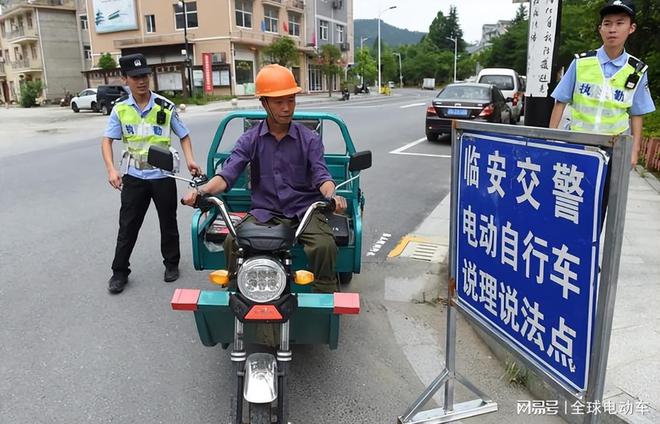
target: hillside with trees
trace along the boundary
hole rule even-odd
[[[406,29],[401,29],[386,23],[385,21],[381,20],[381,35],[383,43],[394,47],[406,44],[417,44],[427,34],[423,32],[410,31]],[[356,19],[354,22],[354,37],[356,48],[359,48],[360,39],[368,36],[368,41],[364,42],[372,45],[377,39],[378,32],[377,27],[377,19]]]

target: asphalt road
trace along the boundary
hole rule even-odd
[[[0,262],[0,423],[226,423],[233,378],[227,350],[204,347],[199,341],[191,314],[171,311],[168,303],[175,287],[207,288],[206,275],[192,269],[189,239],[190,208],[180,208],[179,217],[182,244],[181,279],[173,284],[163,283],[156,214],[151,207],[133,254],[131,282],[123,294],[111,297],[106,290],[117,230],[119,192],[110,189],[100,157],[99,141],[106,118],[91,115],[72,128],[54,121],[51,129],[32,135],[29,128],[21,127],[12,134],[3,133],[0,151],[0,179],[2,183]],[[411,144],[423,138],[424,110],[433,93],[399,89],[396,96],[307,105],[300,109],[333,112],[345,119],[358,150],[373,150],[374,166],[361,177],[366,197],[363,271],[348,288],[362,293],[363,310],[360,316],[343,319],[339,349],[333,352],[322,346],[295,347],[291,370],[291,421],[295,423],[392,423],[424,388],[394,338],[383,301],[383,279],[388,275],[406,272],[385,263],[385,257],[400,237],[413,230],[449,191],[449,142]],[[184,116],[193,136],[197,159],[202,164],[221,113],[212,111]],[[385,246],[372,256],[365,254],[383,234],[391,234]],[[407,146],[402,154],[389,153]]]
[[[162,423],[171,424],[226,423],[234,379],[228,351],[201,345],[191,313],[171,311],[169,304],[174,288],[210,288],[205,274],[192,268],[189,225],[193,209],[180,207],[179,215],[182,251],[181,278],[174,284],[163,283],[157,219],[154,208],[150,210],[133,253],[131,281],[122,295],[111,296],[106,291],[117,228],[120,193],[110,188],[100,156],[99,141],[107,118],[91,113],[73,114],[67,109],[52,108],[48,110],[0,110],[0,187],[3,201],[0,210],[0,424],[59,423]],[[345,120],[358,150],[372,149],[374,165],[360,179],[367,199],[364,220],[362,271],[347,288],[361,293],[361,315],[342,318],[339,349],[333,352],[322,346],[294,346],[290,380],[291,420],[295,424],[394,423],[444,366],[444,305],[419,299],[420,282],[435,291],[445,275],[437,265],[405,258],[385,259],[400,238],[414,230],[449,191],[449,139],[428,143],[423,132],[425,109],[434,92],[403,89],[389,97],[355,96],[348,102],[304,103],[299,110],[335,112]],[[530,398],[525,391],[504,383],[506,372],[465,321],[458,320],[457,342],[459,370],[500,403],[499,413],[472,419],[483,424],[529,422],[530,417],[516,413],[517,400]],[[203,165],[216,128],[225,113],[211,106],[182,113],[191,131],[197,161]],[[338,149],[336,128],[323,127],[327,150]],[[539,424],[561,422],[557,417],[534,417]],[[457,388],[457,401],[474,398]],[[181,183],[180,194],[188,189]]]

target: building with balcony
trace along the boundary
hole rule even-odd
[[[317,42],[313,44],[308,19],[315,20],[316,10],[327,10],[321,16],[331,18],[333,23],[341,22],[345,29],[343,41],[348,63],[348,54],[351,50],[352,18],[349,26],[351,2],[342,0],[342,14],[333,11],[332,1],[324,0],[234,0],[215,1],[187,0],[183,1],[143,0],[124,0],[122,10],[106,10],[102,0],[86,0],[86,13],[79,12],[79,22],[86,20],[90,44],[85,44],[85,36],[81,35],[83,53],[88,50],[91,64],[97,63],[101,54],[110,53],[116,58],[131,53],[144,53],[150,65],[159,65],[154,87],[161,90],[183,90],[182,82],[176,77],[189,52],[194,87],[201,89],[204,83],[202,65],[204,56],[211,59],[214,94],[253,95],[255,78],[258,70],[267,62],[262,50],[283,35],[293,39],[299,52],[299,60],[291,69],[304,91],[315,91],[321,88],[317,83],[309,84],[310,66],[316,57]]]
[[[44,86],[42,97],[47,100],[63,96],[66,91],[77,92],[84,87],[84,81],[80,72],[82,65],[79,49],[80,44],[76,21],[76,11],[74,0],[6,0],[0,18],[0,97],[4,102],[18,101],[20,96],[20,86],[26,81],[41,80]]]
[[[310,56],[310,64],[308,68],[309,91],[326,91],[328,82],[324,79],[319,65],[315,64],[315,57],[323,45],[330,44],[337,46],[342,53],[342,64],[345,69],[354,62],[353,36],[354,32],[352,9],[352,0],[307,0],[307,6],[306,10],[307,22],[308,45],[314,48],[313,52]],[[332,83],[334,91],[339,89],[339,82],[336,78]]]

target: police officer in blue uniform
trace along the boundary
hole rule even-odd
[[[152,199],[156,207],[160,224],[161,240],[161,252],[165,266],[164,281],[171,282],[179,278],[178,264],[180,257],[178,228],[176,215],[177,195],[175,180],[167,177],[159,170],[152,167],[146,162],[149,145],[169,146],[172,131],[178,137],[190,172],[194,175],[201,174],[202,170],[194,160],[189,132],[177,114],[175,105],[163,97],[152,92],[149,88],[150,69],[143,54],[132,54],[119,58],[122,75],[130,90],[130,95],[118,101],[112,111],[102,142],[102,155],[108,174],[108,182],[112,187],[121,191],[121,203],[118,235],[112,269],[113,273],[108,282],[108,291],[113,294],[121,293],[128,281],[128,276],[131,272],[129,260],[145,215]],[[121,172],[114,166],[112,140],[122,140],[125,149],[122,158]]]
[[[634,142],[631,161],[633,167],[637,164],[642,138],[643,115],[653,112],[655,108],[649,89],[646,63],[625,52],[625,41],[636,30],[635,17],[635,7],[632,0],[609,0],[600,10],[601,21],[598,28],[603,44],[598,50],[578,54],[552,94],[556,101],[550,122],[550,128],[558,128],[566,105],[572,103],[572,114],[568,129],[590,131],[614,135],[622,133],[631,134]],[[596,67],[589,64],[600,64],[600,74]]]

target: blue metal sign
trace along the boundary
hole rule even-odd
[[[458,303],[462,309],[485,325],[498,337],[552,377],[570,392],[586,391],[598,276],[598,256],[603,186],[607,160],[601,150],[554,141],[469,131],[464,131],[458,140],[460,153],[459,164],[454,271]]]

